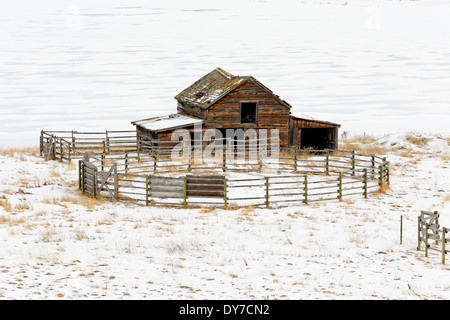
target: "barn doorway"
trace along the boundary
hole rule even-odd
[[[335,149],[337,146],[337,139],[335,131],[335,128],[301,128],[301,139],[300,145],[302,149],[313,149],[317,150],[330,149]]]

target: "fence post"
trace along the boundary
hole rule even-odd
[[[308,204],[308,182],[307,175],[305,175],[304,178],[304,202],[307,206]]]
[[[104,150],[106,153],[106,147],[107,149],[109,154],[110,150],[110,145],[109,141],[108,130],[105,131],[105,135],[106,141],[104,143]]]
[[[372,155],[372,179],[374,179],[375,175],[375,157],[376,156]]]
[[[93,170],[93,197],[96,198],[97,196],[97,170],[95,167]]]
[[[40,156],[42,156],[43,152],[43,139],[44,141],[43,136],[43,130],[41,130],[40,137]]]
[[[387,161],[387,184],[390,185],[390,161]]]
[[[339,201],[342,201],[342,172],[339,172],[339,176],[338,180],[339,190],[338,189],[339,193]]]
[[[128,167],[128,153],[125,153],[125,161],[124,159],[125,165],[125,173],[127,173]]]
[[[418,245],[417,250],[419,250],[420,252],[421,248],[421,235],[420,237],[421,229],[421,220],[419,215],[418,218]]]
[[[265,177],[266,193],[266,207],[269,207],[269,177]]]
[[[183,206],[186,207],[187,203],[187,177],[184,177],[183,180]]]
[[[380,190],[381,192],[384,186],[383,183],[383,165],[380,165],[379,169],[380,171],[380,178],[379,176],[380,182],[379,181],[380,186]]]
[[[226,170],[226,147],[224,147],[223,150],[223,158],[222,167],[222,171],[225,172]]]
[[[326,173],[328,176],[329,172],[329,150],[327,150],[326,153]]]
[[[425,257],[428,257],[428,231],[429,227],[427,223],[425,226],[426,233],[425,236]]]
[[[189,147],[188,162],[188,171],[190,172],[192,169],[192,149],[193,148]]]
[[[356,163],[355,158],[355,152],[353,149],[352,154],[352,176],[355,176],[355,163],[356,165],[355,161]]]
[[[445,227],[443,227],[442,230],[442,240],[441,238],[442,242],[442,264],[445,264],[445,253],[446,255],[445,246],[446,240],[445,235],[447,231]]]
[[[150,205],[149,204],[149,177],[150,176],[146,175],[146,206]]]
[[[81,170],[81,160],[79,160],[78,163],[78,169],[79,185],[79,189],[81,189],[81,181],[82,177]]]
[[[367,189],[368,179],[368,171],[366,167],[364,170],[364,198],[367,199],[368,195]]]
[[[227,207],[227,180],[228,179],[224,178],[224,205],[226,209]]]
[[[115,176],[115,195],[116,201],[119,200],[119,175],[116,171]]]
[[[402,237],[403,221],[403,217],[401,214],[400,219],[400,244],[402,244]]]
[[[63,162],[63,143],[61,137],[60,140],[60,162]]]
[[[294,154],[294,171],[297,172],[297,147],[293,148],[292,147]]]

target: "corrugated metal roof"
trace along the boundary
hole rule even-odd
[[[250,76],[236,76],[231,74],[220,68],[216,68],[216,69],[204,76],[200,79],[177,95],[174,98],[185,104],[206,109],[211,105],[246,81]]]
[[[158,132],[191,126],[203,123],[202,119],[191,117],[176,113],[177,114],[172,114],[140,120],[132,122],[132,124],[139,126],[150,131]]]

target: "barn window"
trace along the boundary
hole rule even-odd
[[[256,123],[256,114],[257,106],[256,102],[244,102],[246,103],[241,103],[241,123]]]

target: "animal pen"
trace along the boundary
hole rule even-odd
[[[292,204],[306,204],[318,201],[339,201],[355,197],[366,198],[372,193],[382,189],[389,184],[390,170],[388,161],[380,156],[359,154],[353,151],[331,150],[308,150],[291,147],[281,147],[278,143],[276,149],[264,154],[256,152],[254,157],[247,156],[242,160],[236,160],[238,141],[227,141],[226,148],[201,157],[200,161],[194,157],[197,148],[189,144],[186,155],[178,160],[170,156],[175,142],[153,140],[145,141],[136,136],[136,131],[79,132],[73,131],[41,131],[40,148],[41,156],[48,160],[70,161],[79,160],[79,187],[86,195],[108,199],[113,201],[122,200],[138,201],[146,205],[191,206],[206,206],[239,207],[246,206],[277,207]],[[255,146],[244,146],[245,152],[250,152]],[[201,151],[208,147],[203,145]]]

